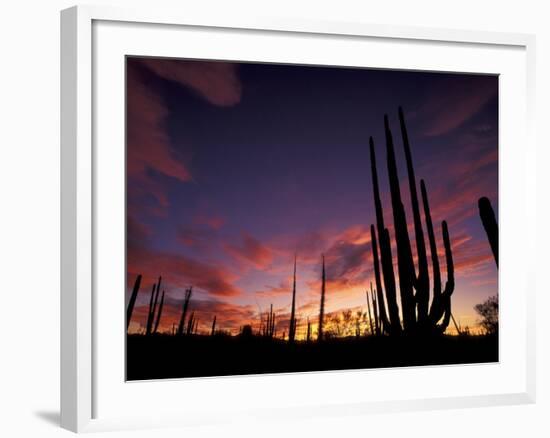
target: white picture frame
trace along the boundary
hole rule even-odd
[[[294,418],[378,412],[527,403],[535,401],[535,279],[527,254],[533,254],[536,240],[535,199],[535,144],[533,133],[535,38],[531,35],[378,25],[363,23],[321,22],[293,17],[249,17],[239,12],[231,16],[199,15],[192,11],[134,10],[105,7],[77,6],[61,12],[61,390],[61,426],[74,432],[212,423],[253,416],[268,419],[283,415]],[[115,145],[116,153],[124,151],[124,143],[121,138],[123,115],[115,104],[109,118],[115,126],[105,128],[102,92],[123,85],[123,77],[117,74],[115,80],[104,88],[101,83],[109,57],[115,57],[120,72],[121,54],[136,54],[135,46],[129,53],[118,25],[138,38],[147,27],[149,46],[142,54],[155,53],[159,56],[178,56],[175,48],[164,45],[164,53],[154,50],[163,41],[149,36],[182,29],[200,32],[206,39],[210,33],[233,32],[243,54],[233,53],[227,59],[255,59],[253,43],[249,52],[245,41],[269,37],[270,45],[262,50],[277,61],[277,51],[292,38],[335,38],[335,44],[396,44],[397,48],[387,61],[379,58],[375,67],[396,67],[395,54],[401,49],[403,68],[439,70],[438,63],[447,62],[447,70],[472,71],[459,56],[430,63],[408,60],[404,47],[418,47],[424,51],[446,49],[448,45],[464,51],[482,49],[487,56],[477,58],[480,71],[503,74],[504,97],[500,106],[515,104],[514,115],[501,109],[502,145],[517,143],[515,148],[505,146],[500,172],[501,238],[500,285],[522,285],[515,295],[503,293],[501,343],[504,352],[514,349],[516,357],[507,356],[494,368],[467,366],[448,368],[421,368],[393,371],[392,379],[414,378],[418,382],[429,379],[468,379],[478,373],[497,374],[500,378],[476,392],[459,384],[447,393],[436,384],[427,392],[419,392],[412,383],[409,392],[395,390],[383,398],[372,384],[368,373],[353,371],[272,376],[258,376],[159,382],[125,385],[120,379],[120,357],[114,365],[104,360],[120,348],[120,339],[107,342],[105,334],[113,327],[104,322],[124,316],[124,293],[106,307],[106,302],[112,298],[98,299],[98,286],[117,276],[102,270],[102,235],[106,235],[100,203],[120,201],[123,190],[119,183],[108,202],[105,187],[119,180],[125,169],[116,158],[108,169],[102,154],[97,154],[98,143]],[[200,396],[194,406],[174,406],[168,413],[164,408],[141,415],[115,408],[142,394],[147,398],[167,394],[170,403],[170,388],[184,385],[188,394],[222,394],[220,404],[207,407]],[[313,388],[326,381],[326,395],[312,394],[297,410],[277,394],[297,385]],[[344,382],[352,383],[362,378],[373,388],[372,397],[352,396],[353,389],[341,392],[336,389]],[[267,388],[274,391],[273,406],[265,410],[245,400]],[[240,408],[228,411],[223,409],[223,393],[238,387],[243,394]],[[325,52],[307,62],[347,64],[346,58],[329,60]],[[195,48],[198,57],[224,56],[205,46]],[[523,224],[524,239],[514,238],[512,231],[517,224]],[[123,224],[115,221],[111,237],[119,240]],[[517,184],[512,186],[507,178],[515,162],[518,166],[515,176]],[[520,199],[530,207],[512,209],[510,204]],[[519,313],[513,327],[508,315],[513,307]],[[381,370],[377,376],[383,381],[388,370]],[[518,266],[513,274],[508,267],[516,262]],[[301,56],[297,53],[289,62],[298,62]],[[507,87],[517,89],[508,96]],[[103,134],[111,129],[118,134]]]

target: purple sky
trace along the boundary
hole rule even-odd
[[[302,323],[318,318],[321,253],[326,254],[328,283],[326,304],[328,313],[349,308],[366,308],[365,292],[373,278],[369,225],[375,221],[367,138],[373,136],[377,152],[379,176],[387,224],[392,224],[384,149],[383,116],[388,113],[395,142],[404,202],[410,199],[396,109],[401,105],[405,113],[417,179],[426,181],[438,243],[442,252],[440,223],[447,219],[455,259],[456,287],[453,297],[453,315],[463,325],[475,326],[474,305],[497,293],[497,271],[477,210],[478,197],[488,196],[498,211],[498,77],[490,76],[302,66],[128,58],[127,67],[128,294],[138,273],[144,276],[132,328],[144,323],[151,286],[161,274],[167,297],[161,328],[168,330],[178,318],[185,287],[194,286],[192,306],[199,318],[199,329],[206,330],[216,313],[219,327],[234,330],[246,323],[258,324],[258,310],[266,311],[272,302],[279,316],[279,330],[284,330],[290,309],[293,256],[298,253],[297,313]],[[406,205],[408,222],[412,223],[411,209]]]

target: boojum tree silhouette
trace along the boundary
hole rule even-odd
[[[376,219],[376,226],[371,223],[371,236],[377,299],[378,313],[383,331],[388,334],[430,334],[443,333],[448,326],[451,318],[451,297],[455,287],[453,257],[447,223],[444,219],[441,225],[447,271],[447,283],[442,287],[441,273],[435,235],[426,187],[424,180],[420,181],[421,194],[432,265],[432,300],[430,306],[430,282],[427,253],[418,197],[417,186],[411,151],[403,111],[399,107],[399,119],[406,164],[414,227],[414,236],[416,244],[417,268],[415,265],[405,210],[402,199],[392,134],[387,115],[384,116],[386,160],[389,183],[394,235],[397,257],[397,278],[395,277],[390,233],[384,222],[383,208],[380,194],[374,142],[371,136],[369,140],[373,193]],[[399,284],[402,318],[400,318],[397,300],[397,284]]]

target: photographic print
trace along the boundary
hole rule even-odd
[[[135,380],[498,362],[498,75],[488,75],[324,66],[126,57],[126,379]]]

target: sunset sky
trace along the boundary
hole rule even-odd
[[[152,285],[161,274],[166,297],[160,331],[169,330],[179,319],[185,288],[193,285],[191,309],[199,319],[199,331],[208,331],[215,314],[219,328],[236,332],[241,324],[258,324],[260,308],[264,313],[272,303],[277,314],[280,333],[288,326],[291,299],[293,259],[297,254],[297,312],[300,338],[307,316],[316,324],[319,313],[321,254],[325,254],[327,274],[326,312],[366,308],[365,290],[374,279],[369,226],[375,222],[368,144],[369,135],[374,137],[386,223],[393,234],[386,165],[383,115],[388,114],[395,142],[404,202],[408,203],[409,193],[397,113],[399,104],[404,108],[418,184],[423,177],[427,186],[438,245],[443,252],[440,224],[447,219],[454,257],[456,284],[452,302],[454,318],[463,326],[475,327],[477,318],[472,306],[497,293],[497,270],[478,213],[477,198],[488,196],[498,216],[498,77],[490,76],[282,65],[127,58],[127,298],[138,274],[144,275],[130,330],[136,331],[144,324]],[[411,208],[406,205],[408,223],[412,224]]]

